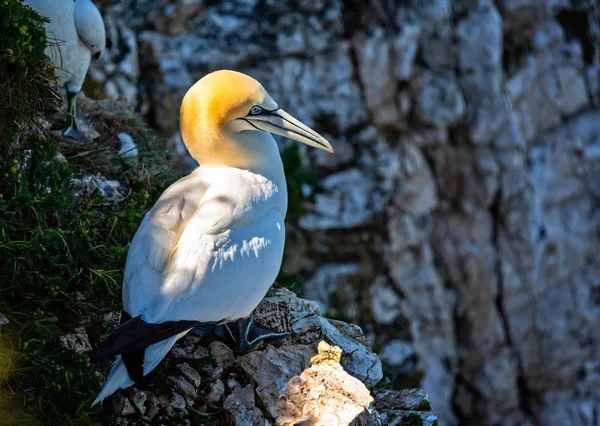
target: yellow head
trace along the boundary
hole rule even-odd
[[[246,132],[270,132],[291,138],[312,146],[332,151],[331,145],[321,136],[282,110],[266,91],[258,81],[244,74],[228,70],[222,70],[208,74],[197,82],[186,94],[182,102],[180,113],[180,125],[183,139],[191,155],[201,164],[227,165],[236,167],[244,165],[244,160],[256,154],[254,147],[247,141],[252,139],[240,136]]]

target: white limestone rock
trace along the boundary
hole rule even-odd
[[[121,143],[121,147],[119,151],[119,155],[125,157],[138,157],[138,149],[133,139],[128,133],[120,132],[117,136]]]

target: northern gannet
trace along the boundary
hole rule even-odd
[[[257,80],[239,72],[222,70],[208,74],[192,86],[183,99],[180,111],[180,124],[183,140],[190,154],[200,164],[193,172],[168,187],[143,220],[132,241],[126,263],[123,282],[123,311],[121,325],[99,345],[91,359],[95,362],[116,358],[106,383],[94,403],[100,402],[118,389],[130,386],[153,370],[179,338],[201,323],[223,323],[241,350],[249,350],[262,334],[270,332],[249,320],[239,322],[237,327],[228,328],[226,323],[249,317],[273,283],[281,266],[285,235],[284,219],[287,211],[287,190],[283,166],[278,147],[271,132],[333,153],[327,140],[280,108]]]
[[[99,59],[104,52],[107,42],[103,20],[99,11],[90,0],[25,0],[24,3],[36,10],[39,14],[48,18],[50,22],[46,24],[46,32],[49,43],[45,52],[50,58],[55,68],[55,73],[61,87],[65,87],[67,94],[67,123],[63,132],[65,136],[78,140],[82,140],[86,137],[77,129],[76,116],[76,97],[82,86],[87,73],[91,58]]]

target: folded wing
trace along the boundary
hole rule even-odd
[[[137,380],[152,370],[177,340],[198,323],[235,319],[248,316],[264,296],[274,281],[281,265],[285,237],[284,216],[279,210],[273,209],[268,194],[263,189],[258,195],[241,187],[238,192],[212,184],[209,191],[198,175],[192,174],[169,187],[146,216],[133,239],[128,256],[123,283],[123,308],[132,318],[114,331],[98,348],[92,357],[92,361],[103,361],[120,354],[99,401],[116,389],[130,385],[130,379]]]

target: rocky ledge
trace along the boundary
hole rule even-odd
[[[407,389],[400,391],[373,388],[383,377],[381,362],[376,354],[364,345],[364,338],[361,327],[321,317],[317,303],[299,298],[289,290],[279,289],[272,291],[255,310],[255,318],[264,325],[289,333],[286,338],[265,344],[251,353],[237,356],[221,342],[213,341],[208,344],[203,339],[191,334],[180,340],[160,368],[137,387],[121,391],[105,404],[112,405],[117,415],[116,424],[183,424],[280,425],[437,425],[437,419],[431,408],[427,395],[421,389]],[[115,321],[115,315],[108,314],[107,321]]]

